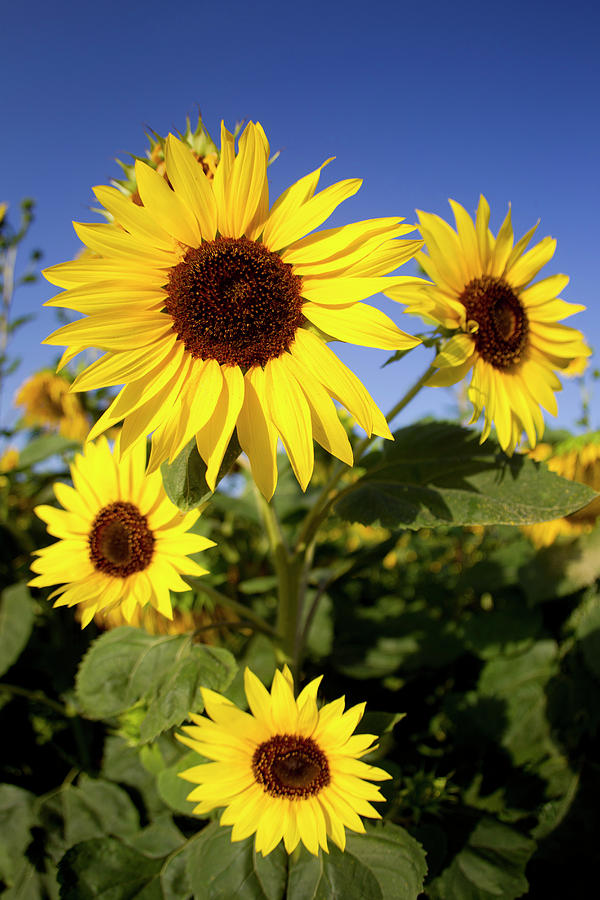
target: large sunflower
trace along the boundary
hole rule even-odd
[[[382,277],[412,257],[422,243],[397,239],[414,228],[397,218],[373,219],[310,234],[362,184],[357,178],[339,182],[314,195],[323,165],[291,186],[269,209],[267,170],[269,146],[261,125],[250,123],[241,135],[236,155],[233,136],[223,127],[220,160],[213,179],[208,178],[188,147],[171,134],[165,143],[166,179],[144,162],[136,161],[136,181],[143,206],[137,206],[114,187],[96,187],[95,194],[114,219],[112,224],[74,224],[78,235],[101,258],[77,260],[50,268],[44,273],[51,282],[68,289],[48,304],[73,309],[88,316],[54,332],[44,343],[68,346],[62,364],[90,345],[107,352],[75,379],[74,389],[86,390],[111,385],[125,385],[90,433],[90,440],[123,418],[122,451],[140,436],[154,432],[149,470],[176,456],[193,436],[207,467],[207,481],[212,488],[234,428],[261,491],[270,498],[276,485],[276,445],[280,437],[302,488],[306,488],[313,469],[313,439],[350,466],[354,457],[331,398],[343,404],[368,433],[391,437],[382,413],[357,377],[332,353],[323,337],[391,350],[412,348],[419,341],[399,330],[385,314],[359,301],[404,279]]]
[[[564,440],[554,447],[547,444],[541,444],[529,455],[537,461],[544,461],[550,470],[565,478],[588,485],[596,491],[600,491],[600,432],[593,432]],[[549,521],[521,527],[537,548],[549,546],[560,536],[573,538],[594,528],[600,516],[600,496],[570,515]]]
[[[327,836],[344,851],[345,845],[345,828],[361,833],[365,831],[359,815],[381,818],[370,802],[384,800],[378,788],[369,782],[391,778],[384,770],[364,763],[359,759],[374,748],[375,734],[352,734],[364,712],[365,704],[359,704],[344,712],[344,698],[337,699],[318,709],[316,695],[322,676],[309,683],[295,700],[291,673],[286,666],[282,671],[276,671],[270,694],[249,668],[245,670],[245,689],[251,713],[243,712],[224,697],[210,690],[201,689],[206,711],[210,717],[189,715],[195,724],[184,729],[190,737],[178,735],[181,741],[213,762],[197,765],[181,773],[181,777],[198,785],[187,797],[196,803],[193,812],[202,816],[217,807],[226,807],[220,818],[221,825],[233,825],[232,841],[242,840],[255,833],[255,848],[266,856],[283,840],[287,852],[291,853],[300,841],[316,856],[320,848],[328,852]]]
[[[496,237],[488,229],[490,210],[486,199],[481,195],[475,224],[460,203],[450,200],[456,223],[456,232],[440,217],[419,211],[420,227],[428,253],[418,252],[415,257],[432,281],[405,287],[398,285],[384,292],[392,298],[408,303],[407,311],[457,333],[449,338],[433,362],[440,369],[427,383],[436,386],[454,385],[472,372],[468,395],[475,408],[470,422],[475,422],[486,409],[482,441],[488,437],[493,421],[502,449],[511,454],[524,431],[532,448],[544,432],[544,422],[540,405],[553,415],[557,413],[555,393],[562,388],[554,370],[565,370],[574,358],[590,356],[590,351],[578,330],[562,325],[558,321],[586,307],[565,302],[557,296],[568,283],[568,277],[559,273],[532,284],[532,280],[554,254],[556,241],[548,236],[526,252],[537,224],[514,245],[510,209]]]
[[[169,591],[188,591],[189,587],[179,574],[202,575],[207,572],[187,556],[215,545],[212,541],[198,535],[186,533],[200,515],[196,510],[184,515],[166,497],[159,473],[144,475],[146,449],[145,441],[138,442],[120,463],[104,437],[95,444],[87,443],[82,454],[75,457],[71,472],[74,488],[59,482],[54,485],[55,493],[64,510],[44,505],[36,507],[35,512],[47,524],[49,533],[60,540],[36,552],[37,558],[30,567],[38,574],[29,584],[38,588],[61,584],[50,596],[57,597],[54,606],[81,604],[81,627],[86,626],[97,612],[110,610],[120,604],[126,621],[132,621],[137,608],[149,604],[170,620],[173,616]]]

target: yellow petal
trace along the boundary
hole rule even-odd
[[[221,370],[223,377],[223,389],[214,413],[203,427],[196,433],[196,441],[199,453],[207,464],[206,480],[211,490],[215,490],[217,476],[226,450],[243,403],[244,395],[244,380],[241,370],[236,366],[223,366]]]
[[[305,490],[312,474],[314,463],[314,452],[310,411],[308,404],[298,383],[286,363],[285,354],[281,357],[269,360],[265,368],[265,385],[270,417],[278,431],[289,457],[293,469],[302,489]]]
[[[190,247],[198,247],[201,241],[201,233],[195,217],[182,200],[169,186],[165,179],[154,169],[143,161],[138,159],[135,163],[135,171],[138,190],[144,206],[166,230],[178,240]]]
[[[255,368],[246,374],[244,400],[237,422],[237,432],[240,445],[250,461],[253,479],[268,501],[273,495],[277,482],[277,464],[276,459],[277,431],[265,411],[268,407],[265,393],[264,374],[262,368]]]
[[[285,361],[293,373],[304,394],[309,406],[314,439],[330,453],[351,467],[353,463],[353,452],[345,430],[339,419],[338,413],[332,401],[326,391],[316,377],[302,365],[293,354]]]
[[[362,303],[340,309],[327,308],[310,303],[303,306],[303,313],[308,320],[334,339],[364,346],[390,350],[409,349],[418,345],[421,341],[400,330],[390,318],[378,309]]]
[[[362,183],[361,179],[348,179],[330,186],[308,200],[301,206],[284,217],[271,215],[265,228],[263,239],[269,250],[277,251],[293,243],[322,224],[343,201],[356,193],[359,189]]]
[[[167,174],[176,192],[184,201],[187,207],[194,215],[198,224],[202,238],[207,241],[214,240],[217,228],[217,207],[211,184],[198,161],[187,146],[173,135],[169,133],[166,144],[166,162]]]

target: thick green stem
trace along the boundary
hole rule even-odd
[[[290,665],[294,679],[298,678],[309,629],[324,589],[318,591],[309,613],[305,613],[305,599],[308,580],[313,558],[317,530],[326,517],[337,495],[336,488],[347,467],[340,464],[335,469],[313,508],[308,514],[300,531],[293,552],[288,549],[275,511],[272,505],[256,490],[257,503],[265,528],[278,581],[278,613],[276,630],[282,657]],[[429,367],[404,396],[392,409],[386,418],[389,423],[405,408],[431,375],[433,368]],[[356,446],[354,453],[356,463],[374,439],[372,435],[364,439]]]

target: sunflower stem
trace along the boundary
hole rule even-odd
[[[277,579],[278,595],[278,609],[276,629],[283,657],[292,669],[292,674],[297,678],[297,650],[299,631],[299,619],[301,615],[301,593],[304,580],[302,576],[304,565],[304,555],[290,554],[275,509],[255,486],[255,494],[260,514],[263,521],[268,539]]]
[[[77,715],[76,711],[71,712],[64,705],[57,702],[48,697],[40,690],[30,690],[19,686],[3,683],[0,686],[0,691],[24,697],[33,702],[37,702],[45,705],[66,718],[71,719]]]
[[[339,463],[334,470],[311,511],[307,514],[299,533],[295,546],[294,556],[302,561],[301,578],[295,586],[297,596],[293,612],[295,616],[295,629],[291,655],[294,678],[298,676],[310,628],[325,589],[320,587],[316,593],[307,616],[303,615],[304,600],[308,576],[312,562],[318,529],[327,517],[334,502],[340,496],[340,492],[335,490],[342,476],[348,469],[345,465]],[[436,368],[430,365],[398,402],[394,406],[386,416],[386,420],[389,424],[410,402],[425,384]],[[356,464],[375,439],[375,434],[358,442],[354,452],[354,460]],[[292,624],[285,620],[281,625],[280,633],[287,635]],[[283,603],[280,598],[280,615]],[[290,646],[284,642],[284,649]],[[353,489],[351,484],[346,490]]]

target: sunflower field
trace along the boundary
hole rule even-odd
[[[150,146],[107,186],[94,187],[103,221],[75,224],[82,251],[71,261],[52,261],[42,274],[58,290],[46,313],[58,368],[25,375],[11,410],[5,393],[0,451],[0,706],[2,741],[0,791],[0,897],[10,900],[190,900],[476,900],[585,896],[598,837],[600,700],[600,432],[593,432],[585,403],[578,434],[545,428],[564,378],[593,376],[592,352],[581,332],[562,321],[585,308],[561,299],[568,276],[543,274],[557,242],[513,233],[510,210],[495,235],[483,195],[473,216],[452,200],[453,223],[419,210],[417,226],[389,216],[329,227],[327,220],[362,184],[355,177],[317,187],[329,160],[273,198],[268,191],[272,149],[260,123],[222,130],[219,142],[189,120],[183,133],[150,136]],[[16,281],[16,259],[35,212],[27,200],[18,214],[0,204],[0,380],[15,369],[10,340],[28,321],[14,314],[21,281],[39,277],[39,253]],[[382,412],[356,374],[335,355],[339,342],[376,349],[397,374],[398,394]],[[456,386],[456,415],[397,427],[394,420],[420,391]],[[395,324],[403,310],[420,319],[423,331],[409,334]],[[423,344],[431,355],[425,372],[415,372],[410,351]],[[388,314],[364,301],[383,292]]]

